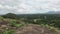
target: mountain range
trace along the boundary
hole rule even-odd
[[[48,11],[50,12],[46,12],[45,14],[60,14],[60,11]]]

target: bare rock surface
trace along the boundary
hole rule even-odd
[[[28,24],[23,27],[16,30],[15,34],[53,34],[55,33],[47,28],[44,28],[38,25],[30,24]]]

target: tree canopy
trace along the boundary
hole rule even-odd
[[[14,19],[17,17],[16,14],[10,13],[7,14],[2,16],[5,18],[9,18]]]

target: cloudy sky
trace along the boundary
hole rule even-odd
[[[49,11],[60,11],[60,0],[0,0],[0,14],[10,13],[8,12],[12,13],[21,14],[25,14],[38,13],[43,13]]]

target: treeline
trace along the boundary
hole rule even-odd
[[[9,13],[7,14],[1,16],[5,18],[15,19],[19,19],[17,15],[12,13]]]
[[[60,14],[17,14],[9,13],[5,15],[2,15],[2,17],[6,18],[10,18],[14,19],[17,18],[15,19],[22,18],[33,19],[40,19],[38,18],[43,19],[49,19],[50,21],[50,19],[54,20],[55,19],[59,19],[60,21]]]
[[[20,19],[24,21],[25,23],[29,23],[38,24],[46,24],[57,27],[60,27],[60,14],[17,14],[9,13],[5,15],[3,15],[1,16],[5,18],[16,19]]]

